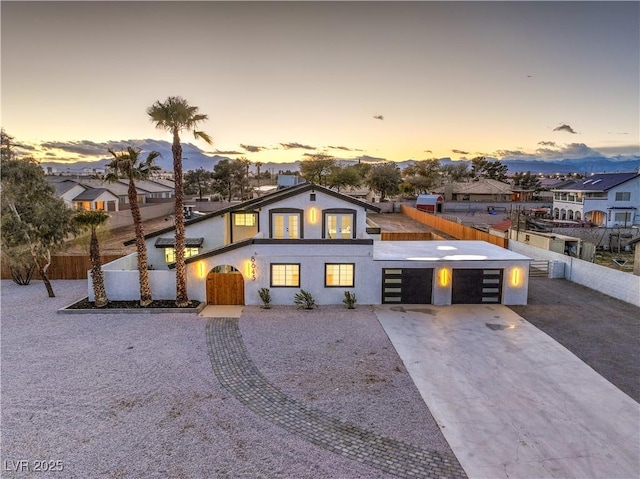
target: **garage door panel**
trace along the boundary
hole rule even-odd
[[[433,268],[388,268],[383,270],[382,293],[382,304],[431,304],[432,298]]]
[[[502,301],[502,283],[503,269],[454,269],[452,275],[452,304],[500,304]]]

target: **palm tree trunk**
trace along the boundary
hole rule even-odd
[[[90,260],[92,264],[92,269],[91,273],[95,299],[95,306],[99,308],[106,306],[108,302],[104,282],[104,278],[100,256],[99,243],[95,227],[91,227],[91,236],[89,253],[90,255]]]
[[[128,196],[130,204],[130,208],[134,224],[136,240],[137,262],[139,274],[140,294],[140,306],[145,307],[149,305],[152,301],[152,296],[149,279],[147,257],[147,253],[141,214],[137,200],[137,193],[134,181],[130,176],[128,188]]]
[[[189,305],[189,301],[187,293],[186,274],[186,267],[184,253],[186,240],[185,236],[184,215],[184,196],[182,172],[182,149],[179,136],[178,131],[174,129],[173,136],[173,142],[172,146],[174,173],[175,195],[175,259],[176,281],[176,307],[185,307]]]

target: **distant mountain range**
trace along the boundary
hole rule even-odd
[[[549,174],[558,173],[579,173],[583,174],[636,171],[640,169],[640,155],[628,157],[618,158],[611,158],[599,156],[574,159],[570,158],[558,160],[524,159],[508,159],[500,161],[508,167],[510,173],[525,172]],[[217,155],[208,155],[193,144],[183,143],[183,171],[202,169],[211,171],[217,162],[223,159],[234,159],[229,157]],[[169,171],[173,170],[173,160],[170,143],[165,141],[151,140],[138,140],[135,145],[143,149],[143,158],[147,151],[156,150],[162,155],[155,162],[163,169]],[[98,161],[78,161],[73,163],[41,162],[43,168],[51,167],[53,172],[62,173],[66,171],[77,172],[83,169],[91,170],[96,169],[102,169],[111,159],[106,156]],[[275,174],[281,171],[298,171],[300,162],[289,163],[267,162],[260,167],[261,171],[269,171]],[[359,162],[373,163],[384,161],[384,159],[365,156],[361,157],[338,159],[342,164],[354,164]],[[470,164],[472,162],[463,160],[454,161],[450,158],[440,158],[441,164],[460,163]],[[399,167],[403,168],[415,161],[411,159],[397,163]],[[250,168],[255,172],[255,165]]]

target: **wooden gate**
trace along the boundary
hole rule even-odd
[[[214,305],[244,305],[244,280],[243,275],[239,272],[233,272],[229,273],[209,273],[207,277],[206,286],[207,304]]]

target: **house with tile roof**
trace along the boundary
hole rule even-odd
[[[355,294],[359,304],[433,304],[472,303],[526,304],[527,296],[529,258],[483,241],[377,241],[366,220],[367,213],[381,211],[375,205],[311,183],[303,183],[233,205],[185,222],[186,244],[187,285],[189,298],[211,304],[261,304],[258,291],[262,288],[269,288],[273,304],[292,304],[294,295],[302,289],[310,292],[318,304],[341,304],[346,290]],[[175,299],[175,228],[170,226],[146,235],[150,282],[155,299]],[[139,289],[136,258],[134,253],[102,266],[109,299],[136,300]],[[89,298],[93,294],[88,280]]]
[[[483,178],[479,178],[468,182],[453,183],[444,185],[433,189],[434,193],[443,194],[445,201],[468,201],[473,202],[492,201],[496,202],[501,201],[511,201],[513,198],[513,192],[510,185],[496,180]]]
[[[640,172],[627,172],[625,173],[604,173],[592,175],[585,179],[571,182],[553,189],[554,196],[552,213],[555,219],[582,222],[589,222],[595,226],[608,227],[626,227],[640,224]]]

